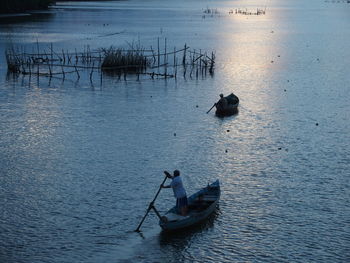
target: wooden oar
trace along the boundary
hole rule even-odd
[[[140,223],[135,231],[138,232],[139,232],[139,230],[144,221],[147,216],[149,212],[153,207],[154,203],[160,192],[163,185],[168,177],[166,175],[162,183],[159,188],[157,193],[154,198],[152,202],[150,203],[145,215],[144,216]]]
[[[215,105],[216,107],[216,103],[214,103],[214,104],[206,113],[208,114],[214,107]]]

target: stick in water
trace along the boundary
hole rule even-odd
[[[214,107],[215,105],[216,107],[216,103],[214,103],[214,105],[207,111],[207,115]]]
[[[153,205],[161,190],[162,186],[165,182],[168,177],[166,175],[162,183],[159,188],[157,193],[154,198],[152,202],[150,203],[145,215],[144,216],[140,223],[135,231],[135,232],[139,232],[139,230],[144,221],[148,214],[151,209],[152,209]]]

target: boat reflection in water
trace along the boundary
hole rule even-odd
[[[215,211],[207,217],[207,219],[196,224],[191,227],[181,229],[174,231],[161,231],[159,235],[159,244],[162,246],[172,246],[176,243],[176,246],[182,246],[180,245],[186,246],[187,242],[188,242],[197,235],[207,231],[213,228],[214,227],[214,223],[217,218],[220,214],[220,209],[219,205],[217,205]]]

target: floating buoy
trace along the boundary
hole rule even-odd
[[[230,130],[227,130],[227,132],[230,132]]]
[[[316,123],[316,126],[320,125],[318,124],[320,123]]]

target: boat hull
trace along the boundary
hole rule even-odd
[[[225,108],[216,107],[216,116],[221,117],[230,116],[238,113],[239,98],[235,95],[232,92],[231,94],[225,97],[228,103],[228,106]]]
[[[216,116],[220,117],[224,117],[233,115],[238,113],[238,105],[239,103],[235,104],[229,104],[227,108],[223,109],[217,109],[215,113],[216,115]]]
[[[172,213],[176,213],[176,207],[174,207],[167,212],[164,217],[160,220],[159,224],[164,231],[172,231],[186,228],[191,227],[200,223],[207,219],[216,209],[220,198],[220,186],[218,180],[213,183],[202,189],[188,198],[189,211],[189,215],[180,219],[168,221],[166,216]],[[204,205],[207,204],[203,210],[199,205],[201,201]]]

